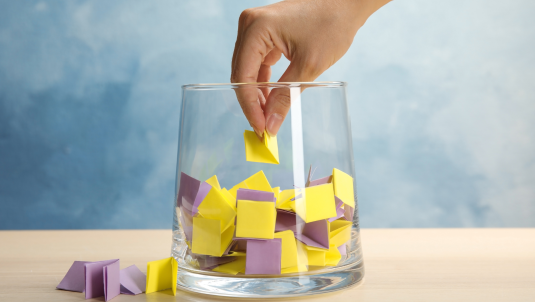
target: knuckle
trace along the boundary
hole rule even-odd
[[[264,14],[262,10],[258,8],[251,8],[244,10],[241,14],[239,19],[240,23],[247,27],[249,26],[256,21],[262,18]]]
[[[290,95],[286,93],[281,93],[283,94],[279,94],[276,99],[280,106],[281,106],[284,108],[289,108],[291,105],[291,100]]]

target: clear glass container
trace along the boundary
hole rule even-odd
[[[351,130],[344,82],[314,82],[306,83],[201,84],[183,86],[177,167],[172,253],[179,265],[177,287],[183,290],[212,295],[235,297],[286,297],[326,293],[350,287],[362,280],[364,272],[360,239]],[[237,99],[237,95],[262,91],[267,95],[275,89],[284,90],[291,96],[291,108],[276,137],[265,135],[262,139],[255,135],[244,115]]]

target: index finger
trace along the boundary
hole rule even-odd
[[[253,29],[249,28],[242,36],[242,40],[237,47],[239,47],[237,50],[231,78],[233,83],[256,83],[262,62],[271,49],[263,39],[262,34]],[[256,86],[240,86],[235,89],[238,100],[247,119],[257,134],[262,137],[265,127],[265,119],[263,111],[260,104],[258,89]]]

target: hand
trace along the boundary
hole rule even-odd
[[[231,83],[270,82],[271,67],[284,55],[291,63],[278,82],[310,82],[314,80],[343,56],[351,46],[354,36],[370,15],[390,0],[289,0],[262,7],[247,9],[240,15],[237,39],[232,60],[232,68]],[[237,89],[238,100],[246,117],[257,134],[261,137],[265,128],[270,135],[276,135],[290,108],[290,89],[273,89],[270,93],[266,90],[260,91],[255,88],[249,89]]]

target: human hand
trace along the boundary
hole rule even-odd
[[[231,83],[270,82],[271,67],[284,55],[291,63],[278,82],[311,82],[341,58],[348,50],[356,33],[370,15],[390,0],[289,0],[262,7],[247,9],[240,15],[237,39],[232,60],[232,68]],[[270,135],[276,135],[291,106],[289,89],[274,89],[270,92],[266,89],[260,90],[253,88],[241,88],[237,90],[238,100],[247,119],[260,138],[266,129]]]

